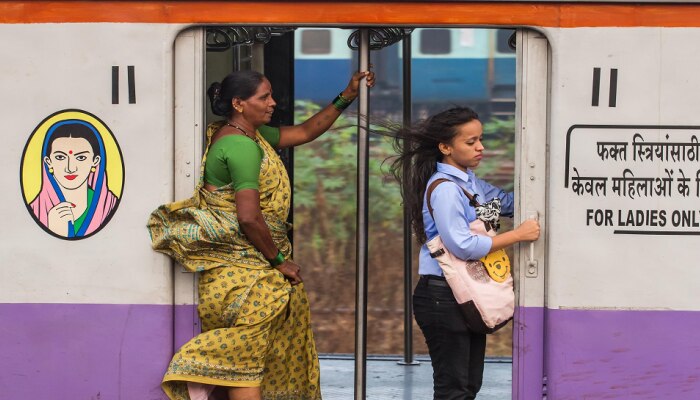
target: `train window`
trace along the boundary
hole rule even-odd
[[[448,54],[451,49],[451,31],[448,29],[425,29],[421,31],[420,40],[420,52],[424,54]]]
[[[318,30],[305,30],[302,32],[301,45],[301,50],[303,54],[331,54],[331,31],[326,29],[320,29]]]
[[[475,47],[475,29],[459,29],[459,45],[463,47]]]
[[[497,29],[496,46],[496,50],[500,53],[514,53],[515,49],[511,47],[509,43],[511,36],[515,34],[515,30],[509,29]]]

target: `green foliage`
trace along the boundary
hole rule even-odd
[[[493,119],[483,124],[483,133],[484,139],[482,143],[485,148],[485,156],[476,171],[479,177],[486,180],[495,185],[507,190],[513,190],[513,174],[515,147],[514,136],[515,123],[513,118],[503,120]]]
[[[300,233],[316,250],[322,247],[334,246],[337,256],[346,253],[345,248],[350,244],[354,245],[356,215],[357,157],[357,127],[356,122],[342,114],[329,131],[311,143],[295,148],[294,165],[294,206],[295,236]],[[370,137],[369,184],[369,221],[372,231],[382,237],[400,238],[403,233],[403,207],[398,183],[389,175],[388,166],[384,161],[395,154],[390,138],[374,134]],[[503,121],[494,119],[484,124],[484,143],[487,153],[478,170],[478,175],[489,179],[490,175],[497,179],[495,183],[506,189],[512,188],[512,163],[514,152],[514,121],[510,119]],[[318,112],[321,107],[308,101],[297,101],[295,109],[295,121],[302,122]],[[510,169],[506,166],[504,175],[504,162],[510,162]],[[318,256],[328,261],[329,254]],[[371,127],[375,130],[384,129],[380,127]]]
[[[500,149],[505,151],[504,154],[512,159],[514,156],[515,145],[514,140],[515,121],[512,117],[504,120],[494,118],[483,124],[484,140],[484,145],[487,150],[491,150]]]
[[[336,241],[345,241],[355,236],[357,175],[357,124],[342,114],[328,132],[309,144],[295,148],[294,165],[294,182],[295,226],[313,238],[318,234],[325,239],[329,239],[323,231],[328,231]],[[402,224],[402,210],[400,193],[398,183],[389,176],[388,167],[383,161],[394,153],[390,139],[379,135],[372,135],[370,142],[369,178],[369,220],[375,229],[380,226],[389,229],[391,233],[401,234]],[[300,123],[312,116],[321,108],[317,105],[306,101],[297,101],[295,111],[295,120]],[[324,242],[313,240],[314,248]]]

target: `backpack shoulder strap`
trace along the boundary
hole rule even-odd
[[[450,180],[443,178],[439,178],[432,182],[429,186],[426,192],[426,194],[427,206],[430,214],[434,219],[433,214],[433,209],[430,201],[431,195],[435,188],[440,184]]]
[[[430,214],[434,219],[433,214],[433,209],[430,202],[430,198],[432,193],[436,187],[440,184],[444,182],[454,182],[448,179],[444,178],[438,178],[430,184],[426,192],[427,206]],[[470,201],[470,205],[474,206],[478,206],[480,204],[476,200],[475,196],[474,196],[464,189],[457,185],[463,191]]]

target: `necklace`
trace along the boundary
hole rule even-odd
[[[236,124],[232,124],[227,121],[226,124],[227,125],[240,131],[246,136],[254,140],[255,140],[255,137],[248,134],[248,132],[241,127]]]

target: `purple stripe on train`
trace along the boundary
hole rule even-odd
[[[545,316],[545,349],[536,336],[526,336],[523,346],[527,349],[527,358],[534,354],[545,354],[544,363],[547,374],[547,398],[556,400],[581,399],[657,399],[687,400],[700,398],[700,312],[682,311],[581,310],[547,310]],[[541,381],[531,380],[521,383],[520,389],[527,393],[519,399],[541,398]],[[517,312],[525,314],[527,323],[535,323],[542,318],[542,309],[528,308]]]
[[[38,399],[161,400],[166,398],[160,388],[162,375],[172,355],[173,341],[173,307],[165,305],[29,304],[0,304],[0,386],[3,399]],[[192,314],[192,306],[177,307],[177,313]]]
[[[543,347],[542,337],[543,333],[544,309],[537,307],[515,307],[515,321],[513,329],[513,375],[512,387],[513,399],[523,400],[538,399],[542,398],[542,381],[543,361],[541,356]]]
[[[160,379],[172,354],[173,340],[180,342],[199,328],[189,323],[197,313],[193,306],[176,306],[178,338],[173,338],[173,307],[163,305],[0,304],[0,388],[4,399],[40,399],[161,400],[165,398],[160,389]],[[545,315],[543,308],[518,308],[517,313],[521,321],[522,342],[513,352],[525,358],[514,364],[514,393],[519,392],[518,399],[541,399],[542,381],[535,371],[541,370],[542,354],[548,375],[546,398],[558,400],[594,398],[674,399],[700,399],[700,312],[658,311],[548,310]],[[546,323],[546,347],[541,340],[542,320]]]

